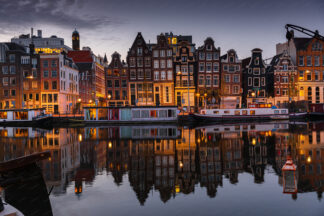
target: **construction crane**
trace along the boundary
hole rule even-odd
[[[318,30],[315,30],[315,32],[310,30],[296,25],[290,24],[286,24],[285,29],[286,27],[286,31],[287,29],[286,37],[289,42],[294,36],[294,30],[298,31],[307,35],[311,37],[313,37],[319,40],[324,41],[324,37],[321,35],[320,35]]]

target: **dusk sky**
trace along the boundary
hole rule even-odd
[[[272,57],[275,53],[275,43],[286,41],[284,25],[288,23],[302,26],[311,30],[318,29],[320,33],[324,35],[324,0],[282,0],[278,1],[264,0],[159,0],[62,0],[55,1],[51,0],[0,0],[0,41],[5,42],[16,36],[29,33],[31,28],[43,30],[43,37],[54,35],[65,38],[65,45],[71,46],[71,33],[76,27],[80,34],[81,47],[88,46],[97,54],[103,55],[107,54],[109,60],[112,53],[118,51],[124,60],[128,50],[132,44],[137,32],[142,32],[146,42],[155,43],[158,34],[172,31],[176,35],[192,35],[197,47],[202,45],[206,37],[213,37],[216,47],[221,47],[222,55],[229,49],[233,48],[238,52],[239,58],[249,57],[252,49],[257,47],[264,50],[264,58]]]

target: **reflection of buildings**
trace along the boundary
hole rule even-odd
[[[41,162],[41,166],[48,189],[54,186],[54,194],[64,193],[70,182],[75,181],[73,185],[76,194],[87,193],[83,191],[85,183],[91,186],[97,175],[107,174],[112,176],[117,186],[127,182],[122,182],[124,175],[128,175],[129,183],[136,194],[140,203],[144,204],[152,189],[159,192],[161,201],[165,202],[181,193],[188,194],[193,192],[198,183],[205,188],[209,197],[215,197],[219,185],[223,187],[223,182],[228,180],[231,184],[239,184],[239,173],[245,172],[250,173],[254,176],[254,183],[262,183],[265,175],[269,173],[271,166],[281,182],[281,168],[286,160],[286,156],[290,154],[298,168],[297,174],[298,182],[298,192],[317,192],[320,199],[323,189],[324,175],[323,177],[324,132],[321,124],[302,124],[295,125],[280,123],[225,125],[209,126],[195,129],[179,128],[175,126],[120,126],[74,129],[64,129],[44,130],[28,128],[0,128],[0,161],[7,160],[46,150],[51,151],[52,156],[49,160]]]
[[[197,134],[196,141],[199,146],[199,153],[200,175],[200,182],[201,186],[207,188],[207,194],[211,197],[215,197],[216,195],[218,185],[222,185],[222,150],[220,142],[220,134],[212,133],[207,133],[206,135],[199,130],[197,130]]]

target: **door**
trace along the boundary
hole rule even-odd
[[[131,105],[135,105],[135,95],[131,95]]]
[[[177,95],[177,106],[180,107],[181,107],[182,103],[182,100],[180,92],[178,92]]]
[[[156,107],[157,106],[161,105],[160,104],[159,94],[155,94]]]
[[[58,105],[54,105],[54,114],[58,114],[59,112]]]

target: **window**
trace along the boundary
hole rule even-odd
[[[260,78],[255,78],[254,76],[253,81],[253,87],[260,87]]]
[[[11,54],[10,53],[9,58],[10,63],[15,63],[15,54]]]
[[[146,67],[150,67],[151,65],[151,58],[149,57],[145,57],[145,65]]]
[[[182,61],[182,62],[186,62],[187,60],[187,56],[183,56],[181,57]]]
[[[161,68],[165,68],[166,64],[165,66],[165,60],[161,60],[160,62],[160,66]]]
[[[212,60],[212,53],[208,52],[206,55],[206,60]]]
[[[304,81],[304,71],[299,71],[299,81]]]
[[[311,56],[307,56],[307,66],[312,66],[312,60]]]
[[[234,79],[233,82],[235,83],[239,83],[240,81],[240,75],[234,75]]]
[[[235,65],[229,65],[229,72],[235,72]]]
[[[311,81],[312,79],[310,70],[309,72],[308,70],[306,74],[307,76],[307,81]]]
[[[249,68],[248,71],[249,74],[252,74],[252,68]]]
[[[49,75],[49,74],[48,70],[44,70],[43,73],[43,75],[46,79]]]
[[[57,81],[52,81],[52,89],[55,90],[57,89]]]
[[[315,56],[314,59],[314,66],[320,66],[320,57],[319,56]]]
[[[210,86],[211,84],[211,76],[206,76],[206,86]]]
[[[16,77],[10,77],[10,84],[11,86],[15,86],[16,84]]]
[[[47,95],[46,94],[42,94],[42,103],[46,103],[47,101]]]
[[[27,81],[23,81],[23,88],[24,90],[28,90],[29,88],[29,82]]]
[[[51,67],[56,67],[57,65],[57,61],[56,60],[52,60],[51,63]]]
[[[53,102],[53,98],[52,94],[48,94],[48,103],[52,103]]]
[[[160,50],[160,57],[165,57],[165,50]]]
[[[3,77],[3,86],[8,86],[9,84],[9,78],[7,77]]]
[[[280,76],[278,75],[276,75],[276,82],[280,82]]]
[[[8,66],[2,66],[2,73],[4,74],[8,74]]]
[[[57,71],[56,70],[52,70],[52,77],[57,77]]]
[[[138,55],[142,55],[143,52],[141,51],[143,51],[141,47],[138,47],[137,49],[137,53]]]
[[[138,69],[137,73],[138,71],[138,79],[143,79],[144,77],[144,73],[143,69]]]
[[[211,72],[212,70],[212,63],[208,62],[206,64],[206,72]]]
[[[250,110],[250,115],[255,115],[255,110]]]
[[[154,80],[159,80],[159,71],[154,71]]]
[[[300,66],[304,66],[304,56],[299,56],[298,60],[299,59],[298,63],[299,65]]]
[[[215,76],[213,76],[213,83],[214,87],[219,85],[219,76],[217,75]]]
[[[39,101],[39,94],[37,92],[35,95],[35,100],[38,101]]]
[[[135,67],[135,59],[136,58],[132,57],[130,59],[130,67]]]
[[[224,81],[227,83],[231,82],[230,81],[230,75],[224,75]]]
[[[230,63],[234,63],[234,58],[235,57],[231,56],[230,55],[229,60]]]
[[[9,90],[4,90],[4,96],[7,97],[9,96]]]
[[[119,80],[115,80],[114,84],[115,86],[115,88],[119,88],[120,87],[120,83]]]
[[[219,72],[219,63],[213,63],[213,71],[215,72]]]
[[[143,58],[137,58],[137,67],[143,67]]]
[[[130,71],[130,79],[136,79],[136,70],[132,69]]]
[[[173,60],[169,59],[167,61],[167,66],[168,68],[172,68],[172,61]]]
[[[166,102],[167,102],[171,101],[169,99],[169,88],[167,85],[165,89],[166,89],[165,95],[166,93]]]
[[[276,95],[279,96],[280,96],[280,88],[277,88],[276,91]]]
[[[11,64],[10,69],[10,74],[16,74],[16,70],[15,66],[12,66]]]
[[[146,69],[145,72],[145,78],[147,79],[151,79],[151,70],[150,69]]]
[[[159,57],[159,53],[158,50],[154,50],[153,53],[153,57]]]
[[[234,94],[238,94],[239,92],[239,86],[234,86],[233,88],[233,92]]]
[[[127,92],[128,91],[124,90],[122,92],[122,98],[124,101],[127,97]]]
[[[256,75],[260,75],[260,68],[253,68],[253,74]]]
[[[224,88],[224,93],[226,94],[230,94],[230,85],[225,85]]]
[[[283,76],[282,79],[282,83],[288,83],[288,77],[287,76]]]
[[[43,63],[43,67],[48,67],[48,60],[44,60]]]
[[[320,92],[319,87],[316,87],[315,92],[316,99],[316,103],[320,103]]]
[[[112,87],[112,80],[107,80],[107,87]]]
[[[252,77],[248,77],[248,86],[252,86]]]
[[[312,88],[310,87],[308,87],[308,92],[307,90],[308,94],[308,101],[311,102],[312,102]]]
[[[116,100],[120,100],[120,92],[117,90],[115,90],[115,98]]]
[[[205,60],[205,53],[204,52],[200,52],[199,55],[199,60]]]
[[[173,80],[173,74],[171,70],[169,70],[168,73],[168,80]]]
[[[44,81],[44,89],[47,90],[49,89],[49,86],[48,81]]]
[[[259,58],[257,58],[259,57],[255,58],[254,63],[255,65],[259,65]]]
[[[204,76],[203,75],[199,75],[199,77],[198,84],[202,86],[204,85]]]
[[[226,65],[223,65],[223,69],[224,71],[228,71],[228,65],[224,64]]]
[[[199,72],[204,72],[205,70],[205,63],[199,63]]]
[[[219,55],[218,52],[214,52],[214,60],[218,60],[219,59]]]
[[[285,96],[289,95],[288,94],[288,90],[287,89],[283,89],[282,91],[282,95]]]
[[[121,86],[124,88],[127,87],[127,80],[122,80],[121,82]]]
[[[288,70],[288,66],[289,65],[285,64],[283,66],[283,71],[287,71]]]
[[[166,72],[165,71],[161,71],[161,80],[166,80]]]
[[[167,56],[170,57],[172,56],[172,50],[171,49],[167,51]]]

